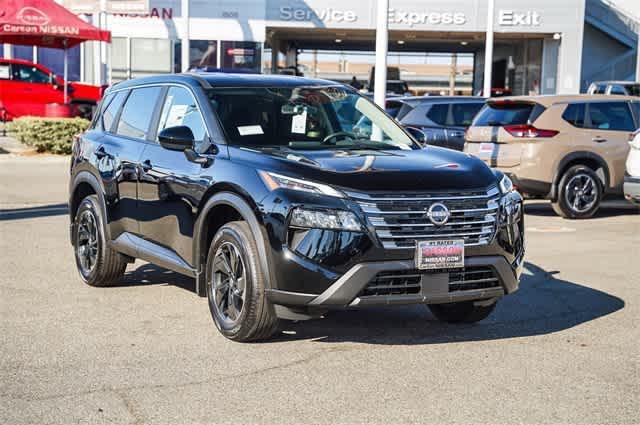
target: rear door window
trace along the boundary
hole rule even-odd
[[[584,128],[585,105],[584,103],[579,103],[577,104],[569,104],[565,110],[562,116],[563,119],[575,127]]]
[[[627,102],[595,102],[589,104],[588,113],[589,117],[588,124],[588,128],[603,130],[626,131],[632,131],[636,130],[629,106]]]
[[[594,91],[594,94],[605,94],[606,90],[606,85],[602,84],[597,84]]]
[[[114,124],[117,114],[126,98],[128,91],[120,91],[113,95],[108,95],[112,97],[105,99],[105,103],[106,107],[102,109],[103,111],[101,119],[102,130],[110,132],[114,130]]]
[[[126,102],[119,120],[116,133],[123,136],[141,139],[146,139],[148,135],[152,118],[158,98],[162,90],[162,87],[143,87],[145,88],[133,89]]]
[[[535,103],[513,102],[490,102],[485,105],[476,117],[473,123],[474,126],[500,126],[533,123],[542,112],[546,109],[540,105]]]
[[[451,109],[451,113],[453,121],[451,124],[455,126],[466,127],[470,126],[474,118],[483,105],[483,103],[459,103],[457,104],[453,103]]]
[[[449,104],[433,104],[429,110],[426,114],[426,117],[435,123],[442,126],[446,125],[447,117],[449,108]]]

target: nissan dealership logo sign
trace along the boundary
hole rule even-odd
[[[23,24],[28,25],[32,25],[39,26],[48,24],[50,20],[49,16],[40,10],[33,7],[24,7],[18,12],[17,17]]]

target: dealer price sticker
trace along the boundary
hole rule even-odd
[[[457,240],[446,240],[418,241],[416,248],[416,268],[424,270],[443,269],[460,268],[464,267],[464,239]]]

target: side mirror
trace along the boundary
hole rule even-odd
[[[421,129],[414,127],[408,126],[404,128],[406,129],[406,131],[419,143],[424,146],[427,142],[427,137],[425,133]]]
[[[186,126],[175,126],[166,128],[158,134],[158,139],[161,146],[166,149],[177,151],[184,151],[193,148],[194,142],[194,135],[190,128]]]

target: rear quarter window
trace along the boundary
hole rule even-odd
[[[544,112],[545,108],[537,103],[511,102],[489,102],[482,108],[476,117],[472,125],[477,126],[499,126],[523,124],[532,123]]]
[[[585,106],[584,102],[579,104],[569,104],[566,108],[561,117],[567,122],[575,127],[582,128],[584,127]]]
[[[104,131],[113,131],[114,127],[114,123],[118,112],[127,96],[128,91],[120,91],[116,93],[108,95],[108,96],[104,101],[103,111],[98,121],[99,123],[98,127],[100,127]]]

